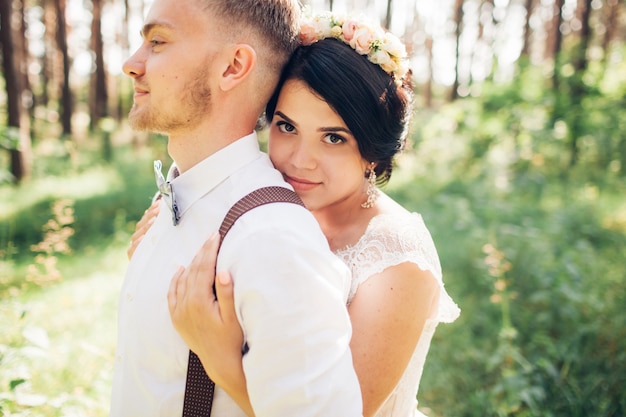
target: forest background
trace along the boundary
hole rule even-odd
[[[420,409],[433,417],[476,416],[626,416],[626,86],[626,6],[624,0],[346,0],[309,2],[313,9],[357,10],[377,18],[405,40],[412,58],[417,104],[409,144],[386,191],[412,210],[423,214],[440,252],[447,289],[463,310],[456,323],[440,326],[432,344],[419,395]],[[139,26],[150,2],[139,0],[0,0],[1,75],[0,82],[0,416],[107,416],[115,341],[117,297],[126,264],[126,250],[132,231],[154,191],[151,160],[169,161],[164,137],[131,132],[125,118],[132,101],[132,82],[121,73],[121,63],[139,43]]]

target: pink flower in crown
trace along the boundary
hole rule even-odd
[[[315,27],[306,23],[302,23],[300,31],[300,39],[303,45],[307,46],[313,43],[319,39],[318,36],[317,31]]]
[[[374,33],[367,27],[360,27],[355,31],[354,35],[350,41],[350,46],[358,53],[362,55],[368,54],[370,50],[370,44],[374,38]]]
[[[350,42],[353,38],[355,33],[358,26],[358,23],[352,20],[344,22],[342,29],[343,37],[343,38],[346,42]]]

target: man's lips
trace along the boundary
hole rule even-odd
[[[135,99],[146,95],[149,93],[146,89],[139,87],[136,86],[134,89],[134,96],[133,96]]]
[[[307,191],[313,189],[321,183],[309,181],[305,179],[293,177],[286,175],[284,175],[285,180],[293,187],[295,191]]]

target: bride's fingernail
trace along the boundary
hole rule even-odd
[[[230,274],[224,272],[220,272],[219,274],[218,272],[218,280],[221,285],[228,285],[230,282]]]

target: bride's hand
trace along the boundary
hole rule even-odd
[[[130,246],[127,251],[128,260],[129,258],[130,260],[134,252],[144,236],[153,223],[155,219],[159,212],[159,207],[160,201],[157,200],[145,211],[142,217],[135,227],[135,231],[131,237],[131,242]]]
[[[206,371],[215,383],[221,387],[239,385],[243,376],[242,363],[242,354],[243,334],[235,313],[232,278],[228,272],[221,272],[215,275],[216,261],[220,237],[217,231],[205,242],[187,269],[180,267],[172,279],[168,295],[168,304],[173,325],[192,351],[199,357]],[[212,289],[215,284],[217,299]]]

